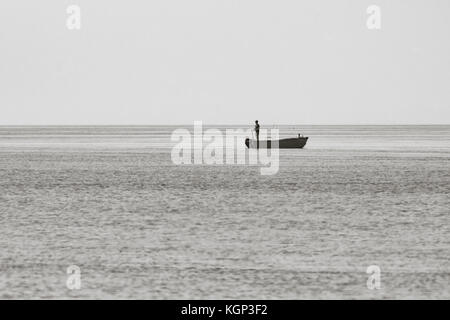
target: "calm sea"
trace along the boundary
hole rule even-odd
[[[91,298],[216,299],[391,298],[450,298],[450,126],[280,126],[281,135],[286,137],[302,133],[310,138],[304,150],[280,150],[280,169],[277,175],[261,176],[258,166],[240,165],[174,165],[171,160],[171,134],[178,126],[131,126],[83,127],[60,126],[56,127],[0,127],[0,298]],[[67,288],[67,267],[77,265],[81,271],[81,289],[72,291]],[[381,284],[380,290],[368,290],[366,267],[379,265]]]

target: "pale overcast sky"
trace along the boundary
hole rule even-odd
[[[211,124],[243,124],[258,119],[264,124],[425,124],[450,123],[450,0],[307,0],[82,0],[1,0],[0,5],[0,124],[189,124],[198,119]],[[71,31],[66,28],[67,8],[71,3],[81,6],[81,31]],[[381,30],[368,30],[366,9],[371,3],[381,7]]]

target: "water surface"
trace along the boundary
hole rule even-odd
[[[170,126],[48,127],[0,127],[0,298],[102,298],[205,299],[401,298],[450,298],[450,217],[450,126],[293,126],[279,126],[283,138],[301,133],[310,137],[305,150],[280,150],[280,170],[275,176],[261,176],[258,166],[240,165],[174,165],[169,154],[173,146],[169,136],[177,127]],[[66,288],[66,268],[70,265],[80,266],[82,274],[82,289],[71,291]],[[381,269],[381,290],[367,290],[366,267],[377,264]]]

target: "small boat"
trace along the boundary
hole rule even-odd
[[[275,141],[269,140],[260,140],[259,143],[259,148],[272,148],[272,144],[274,144],[274,148],[284,149],[289,148],[303,148],[306,144],[308,137],[304,137],[299,135],[297,138],[291,138],[276,140]],[[246,138],[245,143],[248,149],[249,148],[257,148],[257,141],[252,139]],[[276,142],[278,142],[278,146],[276,146]]]

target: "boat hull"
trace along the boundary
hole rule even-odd
[[[269,149],[270,148],[289,149],[294,148],[302,148],[306,145],[308,138],[309,137],[300,137],[296,138],[292,138],[276,140],[272,141],[273,140],[260,140],[259,143],[259,148],[265,149],[265,148]],[[257,148],[257,141],[255,140],[250,140],[248,137],[245,141],[247,148]],[[277,144],[278,141],[278,146]]]

